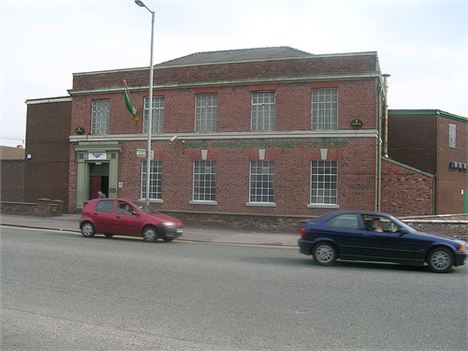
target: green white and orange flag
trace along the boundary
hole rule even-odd
[[[127,83],[125,79],[123,81],[125,85],[124,98],[125,105],[127,109],[132,116],[135,121],[137,122],[140,120],[140,116],[138,115],[138,111],[136,107],[133,104],[131,100],[129,95],[129,91]]]

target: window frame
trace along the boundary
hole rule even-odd
[[[266,160],[257,160],[253,161],[250,161],[249,182],[249,201],[246,206],[267,206],[274,207],[276,206],[275,199],[275,166],[274,161]],[[261,177],[260,182],[254,181],[254,177]],[[262,169],[262,173],[255,173],[253,172],[258,169]],[[268,173],[264,173],[265,167],[269,167]],[[271,184],[271,187],[265,187],[264,184]],[[267,189],[266,194],[264,193],[263,189]],[[260,186],[256,185],[260,183]],[[252,191],[256,190],[255,193]]]
[[[164,129],[165,100],[163,96],[157,95],[159,96],[153,96],[152,111],[152,134],[158,134],[163,133]],[[143,134],[148,134],[149,105],[149,96],[145,96],[143,99],[143,117],[142,130]]]
[[[339,94],[337,88],[313,88],[311,94],[311,130],[337,130],[339,125]],[[327,101],[328,99],[327,95],[321,96],[319,94],[324,94],[334,92],[334,96],[331,97],[332,101]],[[319,96],[315,97],[316,92]],[[320,101],[321,98],[324,101]],[[324,111],[322,115],[322,111]],[[334,114],[332,117],[332,113]]]
[[[150,179],[150,201],[155,202],[162,203],[162,186],[163,166],[163,162],[160,160],[151,160]],[[147,172],[147,159],[141,161],[140,180],[140,199],[146,199],[146,190],[147,180],[146,176]],[[153,194],[156,194],[156,197],[153,197]],[[157,189],[153,191],[152,188]],[[155,172],[153,170],[155,166]],[[153,184],[154,181],[157,184]]]
[[[309,165],[310,173],[309,187],[310,189],[308,208],[339,208],[338,201],[338,162],[334,160],[312,160]],[[314,202],[314,199],[328,199],[333,200],[328,202],[323,201],[319,202],[318,201]],[[320,173],[314,173],[314,168],[314,164],[318,165],[315,168],[325,172]],[[325,177],[323,181],[318,180],[314,182],[314,177]],[[323,192],[323,195],[314,194],[314,190]],[[323,183],[323,187],[314,187],[314,184],[318,184]],[[330,177],[332,181],[325,182],[327,177]],[[334,184],[334,187],[327,187],[326,184]],[[328,196],[326,196],[326,192],[328,192]],[[329,171],[334,170],[334,173]]]
[[[457,125],[455,124],[449,123],[449,147],[452,148],[456,148],[457,130]]]
[[[110,99],[96,99],[91,101],[91,135],[97,135],[95,136],[104,135],[109,135],[110,115]],[[107,108],[103,110],[103,107]]]
[[[276,91],[255,91],[251,93],[251,131],[260,132],[267,132],[274,131],[276,127]],[[265,98],[268,94],[269,98],[269,101],[265,102]],[[258,101],[261,95],[261,102]],[[259,120],[262,121],[261,125],[261,129]],[[269,108],[265,108],[265,106],[269,106]],[[265,113],[269,114],[265,117]],[[259,115],[261,111],[262,116]],[[264,122],[268,120],[268,123]]]
[[[211,133],[217,131],[218,107],[218,98],[217,94],[195,94],[195,109],[194,132],[197,133]]]
[[[191,204],[209,204],[213,205],[217,204],[216,195],[216,161],[210,160],[197,160],[193,162],[192,185],[192,197]],[[211,172],[201,172],[201,170],[205,170],[209,167]]]

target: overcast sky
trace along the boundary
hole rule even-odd
[[[188,0],[144,0],[147,6],[156,11],[154,64],[197,52],[275,46],[288,46],[315,54],[378,51],[382,73],[389,73],[389,107],[396,109],[414,108],[439,109],[468,118],[468,0],[420,1],[355,1],[311,0],[307,1],[211,0],[200,1]],[[131,0],[0,0],[1,24],[1,97],[1,124],[0,145],[24,145],[26,118],[25,99],[65,96],[72,85],[72,74],[78,72],[149,66],[150,15],[144,8],[139,7]]]

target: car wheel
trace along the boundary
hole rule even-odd
[[[108,238],[112,238],[113,236],[113,234],[107,233],[103,234]]]
[[[428,256],[427,262],[431,271],[439,273],[444,273],[450,271],[453,265],[454,261],[453,256],[449,249],[440,247],[441,248],[436,248],[431,251]]]
[[[157,240],[157,232],[155,228],[153,227],[147,227],[143,229],[142,236],[145,241],[149,242],[153,242]]]
[[[89,222],[85,222],[80,225],[81,233],[84,237],[89,238],[93,237],[95,234],[95,229],[93,225]]]
[[[166,242],[171,242],[176,238],[169,237],[165,237],[162,239]]]
[[[335,248],[332,244],[322,242],[314,246],[313,251],[313,256],[315,261],[320,265],[326,266],[333,265],[337,258],[337,252]]]

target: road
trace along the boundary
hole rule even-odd
[[[334,267],[319,267],[308,257],[300,255],[297,250],[174,242],[146,243],[140,240],[95,238],[87,239],[75,234],[8,228],[1,229],[1,350],[8,350],[243,350],[467,350],[467,267],[458,268],[451,274],[431,274],[427,269],[383,264],[339,263]]]

